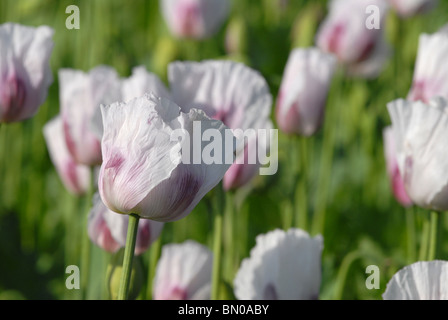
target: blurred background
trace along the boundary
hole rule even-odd
[[[61,68],[72,68],[86,71],[100,64],[112,65],[122,77],[128,77],[133,67],[143,65],[166,82],[167,64],[176,60],[230,59],[244,63],[260,72],[268,82],[272,95],[276,98],[288,56],[292,48],[314,46],[317,29],[327,13],[327,1],[233,0],[230,17],[214,37],[201,41],[177,39],[171,35],[160,13],[159,1],[85,0],[1,0],[0,5],[0,23],[13,22],[34,26],[47,25],[53,28],[55,45],[51,59],[54,81],[50,88],[48,99],[34,118],[0,127],[0,299],[78,299],[79,293],[65,289],[66,267],[80,262],[69,260],[81,251],[85,213],[89,206],[83,199],[70,195],[63,186],[50,160],[42,132],[44,124],[59,113],[59,103],[57,71]],[[327,104],[324,126],[312,139],[309,155],[307,203],[310,222],[316,211],[326,211],[323,229],[324,242],[321,299],[380,299],[388,281],[395,272],[415,259],[415,248],[409,248],[408,230],[414,230],[418,240],[425,212],[415,208],[404,209],[393,197],[385,165],[381,130],[391,122],[385,104],[397,98],[406,97],[411,85],[419,35],[436,31],[446,23],[447,1],[439,1],[437,10],[403,20],[391,9],[385,24],[387,39],[394,50],[382,73],[375,79],[353,79],[337,73],[332,83]],[[287,229],[293,225],[293,215],[288,205],[288,193],[294,183],[290,158],[290,138],[279,132],[279,172],[273,176],[259,176],[250,187],[238,191],[235,196],[241,203],[236,216],[241,220],[236,252],[237,262],[248,256],[257,235],[278,228]],[[188,218],[166,225],[158,245],[139,258],[144,267],[162,244],[192,239],[211,246],[212,223],[208,208],[208,199],[204,199]],[[104,271],[110,256],[92,245],[92,268],[87,299],[104,299]],[[380,290],[368,290],[365,285],[367,265],[377,265],[381,272]],[[80,29],[68,30],[65,25],[67,17],[66,6],[76,4],[80,11]],[[438,259],[447,258],[448,249],[446,240],[438,251]],[[308,231],[314,235],[317,230],[310,224]],[[440,228],[448,228],[448,222],[445,218]],[[410,214],[415,215],[415,220],[408,219]]]

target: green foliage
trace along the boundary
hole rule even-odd
[[[313,45],[314,34],[326,13],[326,1],[290,1],[285,11],[273,6],[275,0],[235,0],[230,27],[235,32],[243,32],[241,51],[228,57],[225,51],[226,24],[216,36],[201,42],[174,39],[170,34],[159,12],[158,1],[135,0],[131,3],[119,0],[2,0],[0,4],[0,23],[11,21],[28,25],[49,25],[55,29],[55,45],[51,63],[55,79],[46,101],[35,117],[21,123],[2,125],[0,131],[0,299],[75,299],[77,295],[65,289],[65,266],[79,263],[85,214],[83,201],[68,194],[62,185],[49,158],[42,133],[43,125],[59,112],[57,72],[60,68],[90,69],[100,64],[113,65],[123,77],[128,76],[134,66],[143,65],[166,81],[166,65],[174,60],[233,59],[243,62],[260,71],[269,83],[272,94],[276,97],[287,58],[292,47]],[[334,79],[327,105],[324,127],[314,138],[310,148],[307,198],[310,221],[318,208],[325,210],[322,290],[321,299],[380,299],[392,274],[408,263],[406,220],[407,211],[397,204],[391,193],[383,156],[382,128],[390,123],[385,104],[394,99],[406,96],[412,79],[419,34],[433,32],[443,25],[448,7],[447,1],[440,1],[439,8],[423,16],[401,20],[391,11],[386,25],[388,38],[393,47],[394,53],[381,75],[375,80],[347,79],[340,73]],[[279,170],[276,176],[259,177],[252,190],[239,190],[235,197],[245,199],[235,216],[246,229],[237,233],[245,236],[236,241],[236,263],[230,265],[234,274],[243,258],[248,257],[257,235],[296,223],[288,206],[292,182],[291,139],[279,133]],[[167,224],[162,235],[162,244],[193,239],[211,246],[212,221],[209,210],[211,199],[210,194],[198,206],[190,216],[178,222]],[[105,299],[108,295],[98,287],[105,275],[104,266],[109,258],[94,247],[92,255],[101,267],[94,268],[92,278],[96,288],[89,298]],[[378,265],[381,271],[381,286],[379,290],[367,290],[365,286],[365,267],[371,264]],[[79,6],[81,17],[81,30],[65,29],[65,8],[72,4]],[[448,244],[444,241],[438,253],[440,259],[447,258]],[[222,289],[226,297],[232,297],[231,282],[229,278]],[[418,212],[417,217],[417,240],[421,229],[421,217],[426,213]],[[323,150],[326,142],[332,147],[330,158]],[[146,269],[150,257],[147,253],[141,260]]]

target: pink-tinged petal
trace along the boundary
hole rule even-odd
[[[431,100],[430,105],[419,101],[415,102],[403,100],[397,100],[388,104],[388,108],[392,121],[399,169],[405,185],[407,193],[412,201],[421,207],[436,210],[448,210],[448,163],[446,155],[445,138],[448,133],[448,122],[447,101],[441,98]]]
[[[225,125],[234,130],[252,130],[256,132],[260,129],[268,130],[273,127],[270,117],[272,106],[272,97],[265,79],[256,71],[242,64],[230,61],[206,61],[202,62],[176,62],[169,65],[168,73],[172,96],[175,102],[182,106],[182,111],[187,112],[193,108],[201,108],[208,116],[222,121]],[[257,173],[252,166],[242,166],[237,171],[231,170],[228,174],[232,177],[225,177],[226,181],[242,181],[249,182]],[[234,172],[243,172],[244,169],[245,177],[234,177]],[[236,157],[242,157],[244,148],[238,148]],[[267,143],[265,150],[269,151],[270,147]]]
[[[76,195],[82,195],[88,190],[90,181],[90,169],[86,166],[77,164],[72,157],[66,146],[63,135],[63,126],[61,118],[58,116],[45,125],[43,131],[50,157],[61,179],[67,190]]]
[[[61,112],[64,123],[64,132],[67,145],[72,155],[77,162],[87,165],[97,165],[102,163],[100,141],[97,134],[92,127],[92,121],[95,115],[95,111],[100,108],[100,104],[107,104],[121,100],[121,86],[119,78],[115,70],[109,67],[104,66],[100,66],[93,69],[88,73],[76,70],[66,69],[60,69],[59,74],[60,94]]]
[[[323,248],[323,238],[319,235],[312,238],[305,231],[298,229],[291,229],[286,232],[278,229],[256,237],[256,246],[251,250],[250,257],[243,260],[234,280],[235,295],[240,300],[303,300],[318,299],[321,281],[321,256]]]
[[[52,39],[54,30],[46,26],[42,26],[35,28],[12,23],[7,23],[0,26],[0,122],[9,122],[25,120],[33,116],[44,102],[47,96],[48,88],[53,80],[52,74],[49,62],[52,51],[54,45]]]
[[[185,38],[202,39],[207,38],[216,33],[227,18],[230,10],[230,1],[226,0],[161,0],[160,3],[163,16],[170,30],[176,37]]]
[[[194,121],[201,125],[200,137],[206,129],[215,129],[223,138],[226,127],[219,121],[210,119],[201,111],[193,109],[187,114],[180,112],[180,107],[168,100],[148,95],[132,100],[128,103],[118,103],[102,107],[104,128],[102,144],[104,161],[100,171],[99,190],[104,203],[113,211],[126,214],[135,213],[144,218],[165,222],[178,220],[186,216],[202,198],[209,191],[221,180],[230,165],[225,163],[195,164],[192,159],[183,159],[183,143],[172,137],[176,130],[188,133],[190,137],[194,137]],[[194,140],[189,147],[194,148]],[[192,150],[187,151],[193,156]],[[202,159],[202,144],[200,150]]]
[[[333,55],[322,52],[316,48],[310,48],[308,49],[296,49],[292,51],[286,65],[277,103],[276,112],[276,118],[280,129],[286,133],[293,134],[298,134],[309,136],[315,133],[322,123],[325,105],[328,92],[336,65],[336,60]]]
[[[382,69],[385,61],[389,55],[389,51],[388,46],[385,41],[383,20],[384,22],[388,7],[386,0],[334,0],[331,1],[328,15],[319,28],[316,39],[317,46],[324,51],[336,55],[341,64],[347,67],[350,74],[355,76],[370,77],[376,76]],[[379,9],[380,28],[367,28],[366,23],[368,16],[365,11],[371,4]]]
[[[154,74],[148,72],[144,66],[140,66],[134,68],[130,77],[122,81],[122,95],[123,101],[127,102],[131,100],[151,93],[157,96],[165,98],[170,98],[170,95],[166,87],[160,79]]]
[[[420,100],[427,103],[434,97],[441,96],[448,100],[448,68],[445,63],[448,52],[448,32],[440,31],[432,35],[424,34],[420,35],[418,52],[414,72],[412,87],[407,98],[414,101]]]
[[[436,260],[434,261],[420,261],[405,267],[396,273],[389,282],[383,296],[383,300],[448,300],[448,290],[446,284],[448,281],[448,262],[444,261]]]
[[[412,205],[412,201],[409,197],[406,192],[405,186],[399,170],[397,159],[393,129],[389,126],[383,130],[384,152],[386,161],[387,171],[390,180],[393,193],[398,202],[405,207],[408,207]]]
[[[424,13],[428,12],[436,7],[438,0],[389,0],[389,1],[399,15],[404,18],[410,17],[415,15]]]
[[[107,207],[105,207],[100,198],[96,193],[93,200],[93,206],[89,214],[88,223],[88,235],[92,242],[104,250],[108,252],[114,253],[118,251],[122,246],[113,236],[111,230],[108,225],[106,218],[108,211]]]
[[[125,248],[129,217],[128,215],[121,215],[109,210],[102,201],[98,193],[94,195],[93,207],[90,213],[89,220],[89,236],[93,242],[105,250],[111,252],[116,252],[120,248]],[[160,235],[164,224],[155,221],[147,220],[140,220],[138,225],[135,251],[135,255],[142,255]]]
[[[157,266],[153,289],[153,298],[156,300],[203,300],[210,299],[210,292],[211,278],[213,254],[207,247],[196,242],[189,240],[181,244],[173,244],[165,245],[162,249],[162,253]]]

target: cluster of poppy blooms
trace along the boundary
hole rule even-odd
[[[260,73],[241,63],[211,60],[199,62],[173,62],[168,67],[169,88],[142,66],[136,67],[129,78],[121,78],[111,66],[99,66],[87,72],[69,69],[59,70],[60,115],[48,122],[43,131],[51,158],[65,186],[74,194],[81,195],[89,190],[92,180],[97,190],[89,219],[89,235],[93,242],[109,252],[116,252],[126,244],[127,214],[135,214],[144,219],[139,225],[135,254],[142,254],[160,234],[164,224],[186,217],[204,196],[222,180],[225,191],[240,188],[257,176],[258,164],[187,164],[173,160],[171,150],[180,147],[180,142],[170,141],[170,132],[179,128],[191,132],[193,121],[200,121],[205,128],[227,129],[269,129],[274,127],[270,119],[273,99],[266,81]],[[448,210],[448,163],[442,138],[448,133],[447,88],[448,73],[443,60],[448,55],[448,32],[443,29],[433,35],[422,34],[412,88],[407,100],[395,100],[387,105],[394,125],[384,133],[388,168],[398,200],[405,205],[413,203],[425,208]],[[383,18],[390,6],[386,0],[333,0],[316,37],[316,47],[293,49],[287,62],[277,100],[275,114],[278,126],[285,134],[313,135],[322,124],[327,96],[335,70],[339,65],[351,76],[376,77],[391,53],[384,37],[384,27],[377,29],[365,29],[365,7],[372,4],[378,7]],[[287,231],[276,230],[259,236],[250,257],[243,261],[234,281],[235,296],[240,299],[318,299],[321,279],[320,269],[323,240],[321,234],[312,238],[303,230],[291,229]],[[35,28],[8,23],[0,26],[0,121],[4,123],[23,120],[32,117],[46,98],[48,88],[52,82],[49,61],[53,45],[51,28],[43,26]],[[154,298],[159,299],[209,299],[213,255],[206,246],[190,241],[181,244],[169,244],[163,248],[154,283]],[[161,9],[169,28],[176,36],[201,39],[214,35],[230,13],[230,2],[223,0],[161,0]],[[418,263],[399,272],[389,285],[383,298],[442,298],[446,296],[412,295],[405,283],[414,276],[436,287],[446,268],[444,261]],[[427,0],[404,1],[390,0],[397,12],[404,18],[435,6],[435,1]],[[236,151],[236,157],[245,157],[245,148]]]

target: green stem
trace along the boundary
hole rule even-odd
[[[431,213],[430,223],[429,242],[429,250],[427,260],[430,261],[436,259],[437,243],[438,227],[437,229],[439,214],[439,213],[434,211],[432,212]]]
[[[92,207],[92,202],[95,186],[94,170],[93,166],[90,170],[91,178],[90,176],[91,182],[85,196],[84,203],[84,209],[85,215],[84,220],[82,224],[81,241],[82,245],[81,258],[81,266],[82,274],[81,283],[83,299],[87,299],[88,295],[88,290],[90,274],[90,264],[91,246],[91,242],[88,233],[88,218],[90,211]]]
[[[337,277],[337,285],[335,291],[334,300],[341,300],[343,296],[343,292],[345,285],[346,280],[350,266],[352,265],[355,260],[362,257],[361,253],[358,251],[353,251],[345,256],[341,264]]]
[[[150,253],[148,265],[148,275],[146,293],[146,298],[147,300],[152,299],[152,289],[153,281],[155,274],[157,263],[160,256],[161,245],[162,241],[162,237],[160,235],[159,237],[152,245],[150,251]]]
[[[304,230],[308,230],[308,221],[307,198],[307,189],[308,181],[307,177],[308,163],[308,146],[306,137],[301,137],[299,142],[300,144],[300,173],[298,185],[298,189],[296,193],[296,227]]]
[[[422,239],[420,246],[419,259],[419,261],[425,261],[427,257],[428,249],[428,243],[430,228],[430,226],[427,218],[426,218],[423,223],[423,228],[422,235],[421,239]]]
[[[417,254],[416,251],[416,245],[415,224],[415,212],[412,210],[406,210],[405,214],[406,216],[407,235],[407,239],[408,263],[410,264],[416,261]]]
[[[223,215],[222,211],[223,195],[222,185],[220,183],[215,189],[217,193],[216,196],[216,204],[214,210],[214,230],[213,249],[214,257],[212,273],[212,277],[211,300],[218,300],[219,296],[219,291],[221,279],[221,263],[222,245],[223,223]]]
[[[231,282],[233,278],[234,274],[234,265],[235,249],[234,244],[235,240],[234,223],[234,210],[235,206],[234,201],[234,196],[232,190],[225,193],[225,200],[224,223],[225,227],[224,230],[225,234],[224,235],[225,242],[224,247],[225,256],[223,257],[225,268],[225,277],[227,281]]]
[[[135,249],[137,234],[139,220],[139,216],[135,214],[130,214],[129,218],[126,242],[125,250],[123,259],[123,263],[122,274],[118,295],[118,300],[127,300],[129,290],[131,277],[133,260]]]

